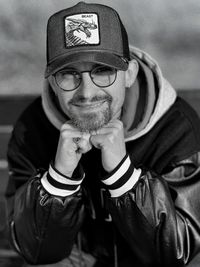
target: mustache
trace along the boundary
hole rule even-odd
[[[84,103],[91,103],[95,102],[106,101],[110,103],[112,102],[112,97],[110,95],[107,95],[103,96],[94,96],[91,98],[87,98],[83,96],[76,96],[68,102],[71,104],[75,104],[74,105],[81,103],[81,104]]]

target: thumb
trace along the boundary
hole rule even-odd
[[[101,135],[94,135],[90,137],[90,141],[92,145],[98,149],[101,149],[103,146],[103,138],[105,138]]]
[[[87,153],[92,147],[91,143],[88,141],[84,139],[81,139],[78,143],[78,145],[77,143],[79,153]]]

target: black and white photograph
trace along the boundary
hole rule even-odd
[[[200,2],[196,0],[183,1],[141,0],[27,0],[0,0],[0,206],[0,267],[200,267],[200,60]]]

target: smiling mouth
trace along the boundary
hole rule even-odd
[[[86,103],[88,102],[82,103],[74,103],[73,105],[76,107],[83,109],[92,109],[100,107],[107,101],[105,100],[103,101],[94,102],[90,102]]]

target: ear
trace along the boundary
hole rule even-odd
[[[131,59],[133,60],[129,61],[129,65],[128,68],[125,73],[125,83],[127,88],[130,88],[133,84],[134,83],[138,73],[139,67],[138,63],[135,59]]]

